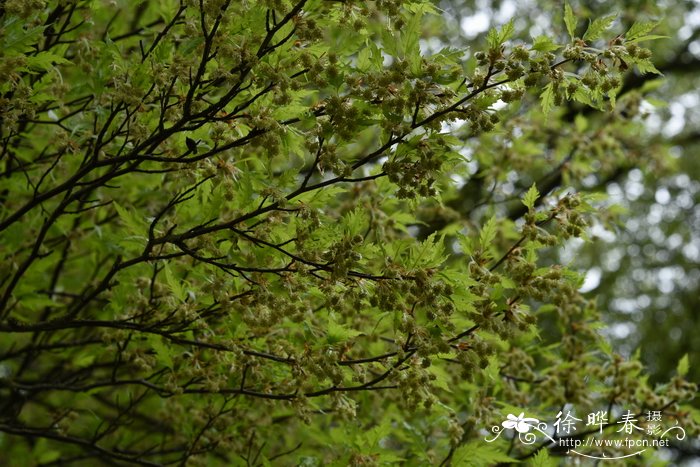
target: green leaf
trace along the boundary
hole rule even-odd
[[[173,369],[173,362],[171,354],[169,349],[165,343],[165,339],[161,336],[151,335],[148,339],[149,344],[155,352],[159,363],[169,368]]]
[[[462,234],[458,234],[457,237],[460,246],[463,253],[468,256],[472,254],[474,250],[473,242],[471,237]]]
[[[329,320],[326,330],[326,337],[327,343],[331,345],[346,341],[361,334],[361,332],[356,330],[347,328],[338,323],[333,320]]]
[[[496,219],[493,215],[486,223],[482,229],[480,236],[480,245],[483,250],[487,249],[491,244],[495,238],[497,230],[496,225]]]
[[[179,301],[184,302],[186,296],[186,292],[182,284],[174,275],[169,265],[166,264],[164,268],[165,275],[166,281],[171,291]]]
[[[617,15],[610,15],[595,19],[589,26],[586,32],[583,37],[584,40],[591,41],[595,40],[601,37],[604,32],[609,29],[615,19]]]
[[[434,232],[425,240],[419,244],[413,245],[412,252],[412,259],[411,266],[415,268],[428,267],[436,267],[443,263],[448,258],[444,253],[443,236],[437,237],[437,232]]]
[[[577,23],[577,20],[571,7],[569,3],[566,1],[564,11],[564,19],[566,26],[568,32],[572,40],[575,38],[575,31]]]
[[[372,53],[370,47],[364,47],[358,52],[356,64],[359,71],[368,71],[371,67],[373,62],[372,59]]]
[[[499,35],[497,29],[493,28],[491,29],[490,29],[487,35],[487,43],[490,49],[494,49],[498,47],[499,46],[498,39]]]
[[[540,194],[537,188],[536,183],[533,182],[532,186],[528,190],[524,196],[522,202],[528,209],[533,210],[536,200],[539,198]]]
[[[381,440],[389,436],[392,430],[390,417],[384,417],[381,422],[381,423],[368,430],[364,432],[362,437],[366,444],[370,449],[375,449],[379,447]]]
[[[448,392],[452,392],[452,386],[451,388],[452,379],[451,375],[443,368],[436,365],[432,365],[432,366],[428,368],[428,372],[432,374],[436,378],[432,381],[432,385],[437,388],[439,388]]]
[[[33,69],[37,69],[47,71],[51,70],[55,64],[66,64],[71,63],[68,59],[50,52],[41,52],[36,55],[27,57],[27,63],[29,67]]]
[[[553,51],[562,47],[557,44],[548,36],[544,35],[539,35],[541,36],[536,37],[531,48],[536,51],[542,52],[544,53]]]
[[[403,29],[402,28],[401,39],[403,44],[402,51],[404,56],[410,64],[420,64],[421,59],[419,43],[422,15],[418,14],[413,14]]]
[[[514,19],[511,19],[510,21],[502,26],[499,33],[499,40],[501,44],[510,39],[515,31],[514,23]]]
[[[625,39],[628,41],[641,37],[645,35],[656,27],[659,23],[658,22],[640,21],[633,24],[625,35]]]
[[[97,355],[93,354],[83,354],[78,357],[77,356],[74,360],[75,365],[79,368],[84,368],[90,366],[94,361]]]
[[[554,100],[554,94],[553,83],[549,82],[540,96],[541,104],[544,116],[546,120],[550,111],[553,106]]]
[[[591,98],[589,89],[588,91],[584,86],[579,86],[573,95],[573,99],[578,102],[580,102],[586,105],[594,108],[598,108]]]
[[[685,376],[688,374],[689,368],[689,357],[687,353],[679,360],[679,361],[677,365],[677,372],[679,376]]]
[[[490,49],[496,49],[500,46],[513,35],[515,29],[513,19],[507,23],[503,25],[500,29],[492,28],[487,35],[487,43]]]
[[[140,235],[144,233],[144,225],[134,213],[135,212],[126,209],[115,201],[112,203],[115,208],[120,219],[123,222],[129,233],[134,234],[138,234]]]
[[[654,65],[650,60],[644,59],[646,60],[637,60],[634,62],[639,72],[643,74],[647,73],[651,73],[655,74],[662,75],[662,74]]]
[[[670,38],[670,36],[662,35],[645,35],[647,36],[643,36],[630,40],[628,40],[627,43],[635,43],[647,41],[657,40],[662,39],[666,39]]]
[[[479,467],[494,465],[504,462],[509,463],[515,462],[515,459],[511,458],[496,447],[488,444],[482,441],[473,441],[457,448],[454,452],[452,460],[454,466]]]
[[[545,448],[539,450],[535,456],[530,460],[529,465],[532,467],[555,467],[558,465],[557,461],[551,458],[549,454],[549,450]]]

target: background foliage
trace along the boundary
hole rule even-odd
[[[674,33],[689,5],[623,5],[524,3],[518,20],[498,19],[515,3],[343,2],[317,0],[112,2],[20,0],[0,2],[1,82],[0,289],[0,441],[4,458],[15,464],[370,465],[488,465],[520,459],[551,466],[561,450],[483,439],[512,412],[549,420],[560,411],[609,411],[611,425],[630,409],[645,427],[647,411],[663,411],[665,423],[682,425],[690,436],[665,452],[645,452],[647,464],[694,456],[699,414],[691,404],[697,377],[689,334],[674,323],[689,321],[697,295],[697,212],[691,226],[682,219],[697,195],[696,165],[683,156],[696,140],[694,130],[658,132],[654,126],[692,84],[694,30],[681,39]],[[590,296],[581,292],[584,268],[597,267],[603,280]],[[655,310],[623,325],[616,313],[628,313],[630,296],[636,308]],[[654,351],[660,332],[680,335],[670,352]],[[610,344],[625,330],[640,340]],[[625,449],[608,449],[606,455],[625,455]],[[582,426],[577,437],[594,436]]]

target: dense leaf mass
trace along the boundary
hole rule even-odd
[[[385,465],[490,464],[534,457],[541,466],[551,462],[546,445],[512,445],[506,438],[489,445],[482,438],[510,412],[552,417],[564,407],[581,414],[609,409],[612,427],[622,412],[659,411],[693,435],[699,430],[688,402],[697,389],[684,379],[687,361],[666,385],[649,385],[641,363],[617,356],[598,330],[603,327],[595,302],[581,297],[581,275],[550,258],[572,238],[586,238],[589,222],[618,215],[581,183],[592,175],[602,184],[627,166],[662,172],[668,167],[667,149],[648,138],[639,114],[642,91],[623,88],[627,73],[656,73],[647,45],[655,23],[641,21],[619,32],[613,15],[596,18],[584,29],[568,3],[556,29],[529,42],[514,40],[514,22],[489,31],[478,50],[427,47],[427,38],[442,18],[434,5],[427,1],[227,0],[128,2],[15,0],[0,3],[0,151],[0,269],[0,457],[13,464],[138,465]],[[606,455],[626,455],[625,446],[607,449]]]

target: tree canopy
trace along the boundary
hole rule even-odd
[[[650,128],[648,114],[663,81],[657,78],[677,64],[661,46],[672,25],[652,9],[600,11],[584,3],[556,5],[537,26],[522,19],[506,20],[468,39],[451,33],[464,7],[460,2],[288,0],[166,0],[158,2],[8,0],[0,3],[0,334],[0,458],[13,465],[491,465],[522,460],[539,466],[574,457],[561,443],[587,439],[670,440],[670,449],[636,449],[633,444],[579,448],[584,455],[660,463],[698,448],[700,412],[692,403],[697,370],[679,347],[653,376],[641,351],[631,356],[611,343],[608,302],[582,292],[585,268],[600,266],[594,255],[607,249],[594,239],[601,228],[616,231],[629,216],[605,194],[629,176],[678,178],[676,146]],[[579,421],[572,430],[529,432],[564,415]],[[637,240],[621,236],[612,243],[626,248]],[[619,432],[633,416],[638,430]],[[682,426],[685,438],[666,431]]]

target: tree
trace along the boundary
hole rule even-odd
[[[648,384],[640,361],[619,357],[597,330],[603,326],[594,302],[578,293],[583,277],[552,258],[570,238],[585,237],[588,223],[616,215],[587,186],[587,175],[605,184],[629,161],[652,171],[667,166],[667,148],[647,137],[639,116],[639,93],[625,92],[629,72],[655,73],[648,44],[655,24],[642,18],[620,32],[613,16],[598,16],[586,26],[567,3],[560,27],[525,44],[514,40],[515,22],[491,30],[473,53],[453,47],[431,50],[422,39],[441,26],[436,8],[429,2],[242,1],[192,0],[116,5],[116,11],[99,8],[99,2],[25,1],[2,2],[2,180],[0,326],[1,438],[4,454],[16,464],[55,463],[252,465],[267,464],[488,464],[563,454],[557,446],[510,444],[505,437],[487,445],[483,432],[517,409],[544,420],[563,410],[579,415],[606,409],[611,433],[629,410],[646,426],[645,414],[657,411],[692,435],[698,432],[696,410],[687,404],[697,388],[685,380],[687,358],[665,386]],[[599,431],[581,428],[563,440],[582,439]],[[606,450],[609,456],[632,452],[625,446]],[[526,422],[512,415],[511,428]]]

